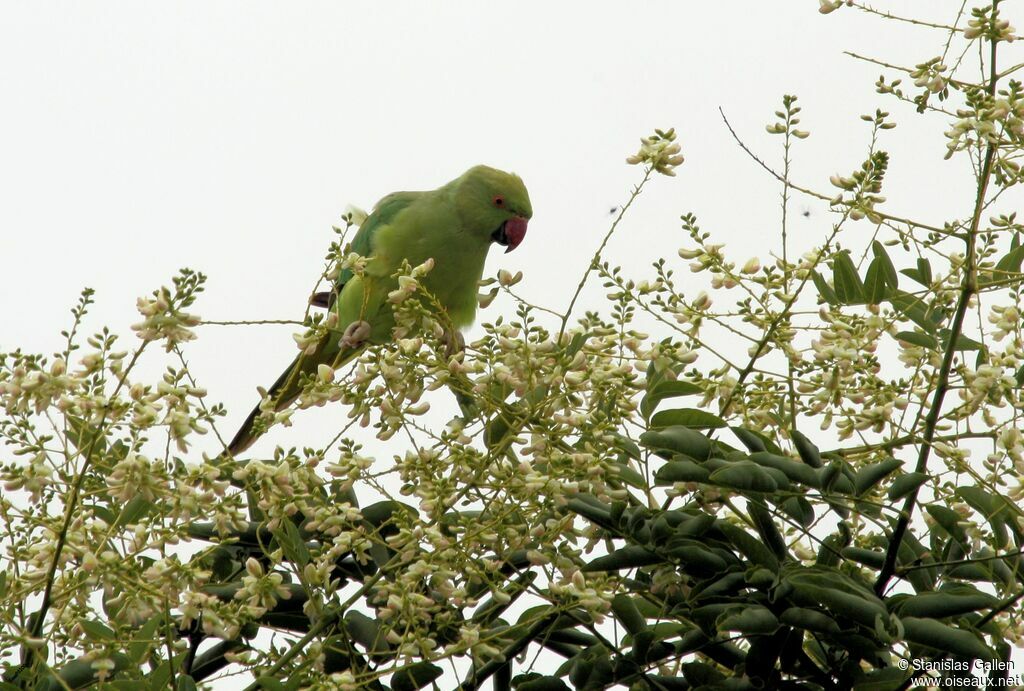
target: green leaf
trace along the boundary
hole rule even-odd
[[[704,577],[718,574],[726,570],[729,565],[722,557],[706,548],[702,543],[692,540],[687,540],[681,544],[675,541],[666,549],[667,555],[680,563],[683,570],[694,575]]]
[[[818,474],[814,468],[786,457],[766,452],[757,452],[750,455],[751,460],[761,465],[773,468],[782,472],[793,482],[813,488],[820,488]]]
[[[1021,266],[1024,261],[1024,247],[1017,247],[1012,249],[999,261],[994,269],[980,278],[979,283],[979,287],[984,287],[993,283],[1004,282],[1010,279],[1021,278]]]
[[[971,585],[961,584],[937,591],[925,592],[910,596],[898,602],[895,608],[896,613],[901,617],[920,617],[932,619],[939,619],[962,615],[982,609],[988,609],[998,605],[999,600],[993,596],[978,590]]]
[[[664,563],[665,559],[647,548],[637,545],[628,545],[607,555],[596,558],[582,568],[583,572],[593,572],[614,571],[637,568],[654,564]]]
[[[656,413],[651,420],[650,427],[654,429],[664,428],[672,426],[680,426],[697,429],[710,429],[726,427],[727,423],[718,416],[696,409],[672,409]]]
[[[507,437],[508,433],[512,428],[503,413],[498,413],[486,425],[484,437],[484,442],[488,449],[494,448]]]
[[[761,466],[751,461],[739,461],[727,465],[713,472],[710,476],[708,482],[717,485],[746,491],[766,493],[778,491],[779,486],[774,477]]]
[[[715,602],[722,598],[736,595],[750,584],[747,580],[746,574],[742,572],[732,571],[713,579],[705,579],[701,587],[692,589],[687,600],[694,602],[701,602],[706,601]],[[769,582],[774,582],[774,575],[769,575]]]
[[[747,511],[764,543],[780,561],[789,557],[785,539],[775,524],[772,516],[765,505],[757,500],[750,500],[747,504]]]
[[[152,648],[160,643],[161,639],[156,636],[156,632],[164,622],[163,616],[154,616],[147,621],[138,631],[133,634],[126,652],[131,662],[137,665],[142,663],[147,659]]]
[[[717,527],[738,550],[752,562],[768,569],[773,572],[779,572],[779,562],[776,556],[758,539],[739,526],[723,521],[717,521]]]
[[[641,450],[633,440],[622,435],[614,433],[610,435],[615,441],[615,447],[623,452],[627,457],[638,461],[642,459]]]
[[[967,631],[953,627],[931,619],[908,617],[901,619],[905,640],[927,646],[953,655],[963,659],[978,659],[987,660],[995,658],[995,653],[981,641],[979,637]]]
[[[924,280],[919,270],[917,269],[901,269],[900,273],[910,278],[916,282],[923,285],[927,286],[928,284],[924,282]]]
[[[999,547],[1006,546],[1008,537],[1006,525],[1009,520],[1016,526],[1015,517],[1017,510],[1003,497],[989,492],[982,487],[974,486],[961,486],[956,489],[956,494],[988,520]]]
[[[777,454],[782,454],[781,450],[775,442],[767,436],[760,432],[736,426],[731,426],[730,429],[749,451],[754,452],[769,452]]]
[[[822,467],[822,462],[820,453],[818,447],[814,444],[804,435],[797,430],[793,430],[790,435],[796,449],[801,458],[805,463],[813,468],[818,468]]]
[[[517,684],[515,687],[516,691],[571,691],[570,687],[557,677],[549,676],[539,676]]]
[[[687,537],[698,537],[706,533],[716,522],[716,517],[711,514],[700,512],[684,520],[676,526],[676,535]]]
[[[818,610],[799,607],[791,607],[780,613],[779,620],[784,624],[814,632],[828,634],[838,633],[840,628],[833,618]]]
[[[864,283],[865,298],[867,303],[873,305],[881,304],[889,295],[889,291],[883,266],[877,258],[869,264]]]
[[[736,631],[748,634],[772,634],[779,628],[779,622],[775,615],[766,607],[759,605],[746,606],[742,611],[731,613],[726,613],[717,620],[716,627],[719,631]]]
[[[114,631],[101,622],[94,620],[83,619],[78,622],[78,625],[89,638],[95,641],[112,641],[116,637]]]
[[[614,678],[614,673],[608,649],[599,644],[586,649],[572,659],[572,668],[568,678],[576,689],[604,689],[611,685]]]
[[[442,668],[427,661],[422,661],[399,670],[391,677],[391,688],[395,691],[413,691],[425,687],[443,674]]]
[[[895,291],[889,300],[895,310],[902,316],[912,321],[927,333],[935,333],[939,322],[943,319],[941,314],[935,315],[920,297],[901,291]]]
[[[891,485],[888,494],[889,500],[895,501],[904,497],[917,489],[923,484],[929,480],[931,476],[926,473],[911,472],[902,475],[896,478]]]
[[[415,516],[418,512],[412,507],[404,503],[392,500],[384,500],[367,506],[359,511],[362,516],[370,525],[379,530],[387,527],[395,515],[402,512],[407,512]]]
[[[899,271],[926,288],[930,288],[933,278],[929,260],[922,258],[918,258],[917,261],[916,269],[906,269]]]
[[[876,618],[881,617],[883,621],[888,621],[888,612],[882,602],[875,597],[853,590],[846,589],[838,579],[834,587],[827,586],[797,578],[794,574],[784,581],[793,585],[792,599],[800,605],[812,607],[822,605],[831,611],[861,624],[866,627],[874,629]]]
[[[805,528],[809,528],[814,522],[816,517],[813,505],[802,496],[791,496],[784,500],[779,506],[785,513],[796,521]]]
[[[655,472],[655,482],[659,485],[668,485],[678,482],[707,482],[711,471],[691,460],[677,460],[665,464]]]
[[[945,506],[937,504],[927,504],[924,508],[940,527],[944,529],[947,533],[960,543],[965,546],[969,543],[964,527],[960,523],[961,517],[957,512]]]
[[[925,258],[917,258],[917,268],[923,279],[925,287],[930,287],[933,280],[933,276],[929,260]]]
[[[78,658],[65,664],[57,670],[48,669],[43,672],[44,678],[31,687],[34,691],[57,691],[69,688],[76,689],[87,688],[96,681],[96,671],[92,666],[92,659]],[[126,669],[131,666],[127,656],[119,652],[108,655],[115,665],[112,673]],[[55,672],[59,680],[53,676]]]
[[[863,304],[865,300],[864,285],[859,276],[848,251],[843,250],[833,256],[833,280],[836,294],[840,302],[847,305]]]
[[[382,653],[388,651],[390,646],[381,634],[380,626],[378,622],[362,613],[350,609],[345,615],[343,621],[345,629],[354,641],[360,644],[371,653]]]
[[[696,689],[706,689],[729,688],[722,683],[726,680],[722,672],[713,665],[701,662],[689,662],[682,665],[683,674],[690,687]]]
[[[932,350],[938,350],[938,342],[936,338],[922,333],[907,331],[901,331],[896,334],[896,339],[908,343],[912,345],[926,348]]]
[[[822,566],[831,567],[838,566],[842,549],[849,545],[851,538],[850,530],[846,523],[840,521],[837,531],[825,537],[821,542],[817,555],[816,564]]]
[[[698,395],[704,393],[700,387],[690,382],[675,380],[677,381],[662,381],[650,388],[640,403],[640,411],[644,419],[648,419],[660,402],[668,398],[690,395]]]
[[[646,489],[648,485],[647,479],[637,471],[625,463],[616,463],[612,466],[614,474],[626,484],[637,489]]]
[[[914,672],[901,670],[896,666],[870,670],[860,675],[853,687],[853,691],[893,691],[904,687],[907,680]]]
[[[958,334],[954,343],[953,349],[956,351],[980,351],[984,350],[983,344],[962,334]],[[944,347],[948,344],[951,332],[943,328],[940,332]]]
[[[841,551],[842,557],[865,565],[879,570],[884,564],[885,558],[885,553],[863,548],[855,547],[844,547]]]
[[[844,461],[833,457],[829,465],[823,467],[818,470],[821,488],[827,492],[834,492],[845,495],[854,493],[853,484],[847,474],[848,468]]]
[[[884,280],[886,286],[894,290],[898,288],[898,273],[892,261],[886,252],[882,243],[875,240],[872,244],[872,248],[875,259],[879,264]]]
[[[79,452],[88,457],[91,463],[97,463],[106,450],[106,439],[103,435],[103,430],[99,430],[95,426],[76,416],[70,414],[66,416],[69,428],[67,438]]]
[[[566,349],[566,354],[569,359],[573,358],[582,348],[586,341],[588,334],[584,332],[577,332],[573,337]]]
[[[616,619],[621,623],[630,634],[636,634],[643,630],[647,629],[647,622],[637,607],[632,597],[623,593],[619,593],[613,599],[611,607]]]
[[[855,494],[859,496],[862,495],[877,484],[885,477],[901,467],[903,461],[890,457],[878,463],[866,466],[860,469],[855,475],[854,484]]]
[[[603,504],[588,500],[584,498],[587,495],[580,495],[570,500],[567,504],[568,508],[598,525],[609,527],[613,524],[609,508]]]
[[[307,547],[302,539],[298,529],[291,520],[285,519],[278,522],[278,526],[272,531],[287,558],[301,568],[305,567],[310,561],[310,555]]]
[[[151,502],[147,500],[141,495],[136,495],[127,502],[121,509],[116,520],[116,526],[129,526],[135,524],[153,509],[155,505]]]
[[[821,298],[827,303],[834,306],[841,303],[835,291],[816,270],[811,273],[812,279]]]
[[[651,431],[641,434],[640,443],[644,446],[668,457],[678,453],[699,460],[705,460],[710,457],[712,448],[711,442],[704,434],[683,426],[675,425],[656,431]]]

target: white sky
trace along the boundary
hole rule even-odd
[[[863,158],[868,130],[856,116],[890,104],[872,91],[879,69],[840,55],[845,48],[895,61],[919,62],[941,51],[941,35],[845,10],[819,16],[816,1],[726,3],[491,3],[45,2],[0,4],[0,232],[4,233],[0,347],[54,351],[77,293],[84,285],[97,288],[96,320],[124,333],[135,319],[134,298],[166,282],[183,265],[203,271],[211,278],[197,311],[208,319],[285,318],[300,316],[337,219],[349,202],[368,208],[390,190],[434,188],[479,162],[520,172],[531,191],[535,213],[526,242],[513,254],[492,253],[488,267],[526,271],[522,292],[553,307],[563,306],[608,222],[608,209],[623,202],[640,171],[622,162],[653,127],[677,127],[687,160],[676,179],[656,178],[612,244],[611,254],[636,272],[683,243],[677,216],[692,209],[705,228],[738,248],[738,258],[774,247],[778,230],[777,186],[733,144],[717,112],[721,105],[751,146],[777,162],[781,139],[763,133],[783,93],[798,93],[812,137],[799,145],[795,166],[799,178],[827,190],[827,175],[852,170]],[[191,351],[196,372],[231,407],[250,404],[254,381],[270,378],[292,354],[288,327],[261,330],[208,327]],[[971,192],[933,193],[935,173],[963,172],[961,163],[941,163],[941,142],[910,136],[924,121],[905,112],[889,144],[896,158],[890,180],[917,195],[903,205],[916,210],[922,193],[937,201]],[[798,200],[794,209],[816,211],[794,227],[797,247],[817,242],[829,222],[822,206]],[[481,317],[487,320],[509,305],[500,301]],[[945,14],[951,18],[959,2],[944,2]]]
[[[815,0],[712,2],[174,2],[7,2],[0,8],[0,350],[55,351],[81,287],[98,289],[89,329],[106,324],[134,344],[135,298],[169,281],[181,265],[202,270],[210,281],[195,311],[210,320],[301,317],[338,218],[349,202],[367,208],[391,190],[435,188],[478,162],[517,171],[530,189],[535,213],[525,242],[514,254],[491,253],[487,274],[501,267],[526,272],[519,291],[540,303],[562,310],[610,220],[609,209],[624,202],[641,171],[622,162],[653,127],[676,127],[687,159],[676,178],[655,178],[611,244],[609,255],[638,276],[650,262],[667,255],[686,273],[674,251],[685,242],[677,217],[689,210],[742,261],[777,247],[779,187],[734,145],[717,112],[721,105],[745,140],[773,164],[780,160],[781,139],[763,131],[785,92],[798,94],[809,139],[796,145],[796,179],[828,192],[828,175],[857,168],[865,155],[869,130],[857,117],[883,107],[901,123],[882,145],[894,155],[887,190],[889,212],[940,222],[972,198],[965,158],[943,163],[942,121],[922,118],[873,92],[880,69],[842,55],[847,49],[895,63],[914,64],[941,53],[944,34],[843,10],[823,17]],[[189,350],[192,372],[231,413],[227,435],[254,404],[256,384],[269,384],[293,355],[292,327],[237,328],[205,327]],[[796,199],[792,234],[797,252],[819,242],[831,223],[823,204]],[[952,21],[960,1],[879,3],[884,8]],[[488,321],[513,305],[501,298],[479,317]]]

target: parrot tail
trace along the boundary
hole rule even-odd
[[[281,374],[268,391],[268,395],[274,403],[273,411],[278,412],[286,408],[299,397],[303,388],[300,383],[303,373],[312,376],[317,372],[318,364],[324,361],[324,346],[329,340],[325,338],[316,352],[312,355],[300,354]],[[264,412],[258,404],[249,414],[228,445],[227,452],[235,457],[249,448],[263,434],[254,430],[254,423]],[[362,352],[367,343],[363,342],[350,347],[343,347],[330,364],[335,369],[342,367]]]
[[[254,426],[255,420],[264,412],[258,403],[249,414],[235,434],[227,448],[228,452],[233,456],[240,454],[250,447],[262,434],[255,431]],[[291,388],[296,389],[288,396],[281,396],[282,392],[294,375],[297,379],[297,370],[303,357],[301,353],[281,374],[268,391],[268,396],[275,401],[274,410],[278,411],[282,410],[292,403],[298,396],[300,392],[294,384]]]

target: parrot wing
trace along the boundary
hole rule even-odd
[[[372,212],[360,226],[350,245],[350,250],[364,257],[372,256],[374,247],[374,238],[378,229],[391,223],[398,214],[423,193],[419,192],[396,192],[386,196],[379,201]],[[353,277],[352,269],[347,268],[342,270],[331,290],[315,293],[309,301],[314,306],[330,309],[347,282]]]
[[[331,330],[323,336],[312,354],[300,353],[281,374],[267,392],[274,404],[273,410],[279,411],[291,404],[301,393],[301,374],[313,375],[320,364],[328,364],[335,368],[343,366],[362,351],[364,345],[353,348],[338,348],[339,333],[344,330],[349,323],[338,323],[339,331]],[[401,212],[424,193],[420,192],[395,192],[381,199],[372,212],[361,225],[351,244],[351,250],[361,256],[368,257],[374,255],[375,239],[380,229],[389,226]],[[228,452],[235,456],[247,449],[261,435],[253,430],[255,421],[264,412],[258,404],[249,414],[228,445]],[[354,275],[351,269],[343,269],[331,291],[314,294],[310,303],[331,309],[340,294],[351,281]]]

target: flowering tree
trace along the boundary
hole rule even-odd
[[[508,272],[486,282],[483,304],[502,292],[518,302],[515,318],[484,324],[484,336],[453,353],[446,316],[415,280],[431,266],[406,267],[395,303],[396,343],[368,350],[343,372],[322,365],[294,406],[342,405],[351,420],[325,448],[277,449],[271,457],[233,458],[212,442],[223,414],[188,371],[184,353],[204,320],[192,313],[205,277],[187,270],[138,305],[143,318],[129,344],[106,329],[84,339],[78,328],[93,299],[83,292],[62,351],[51,356],[14,351],[0,355],[4,493],[0,500],[0,689],[193,688],[244,675],[246,688],[447,688],[586,689],[907,688],[929,668],[966,682],[979,661],[1009,680],[1010,644],[1020,639],[1022,425],[1024,352],[1020,323],[1023,247],[1009,192],[1023,180],[1024,92],[997,58],[1015,35],[996,1],[942,26],[943,54],[913,67],[888,66],[876,89],[921,115],[948,120],[946,156],[971,161],[975,190],[960,217],[936,220],[903,216],[882,195],[894,118],[883,110],[869,116],[865,160],[822,193],[791,179],[790,164],[803,138],[797,99],[788,95],[767,130],[782,142],[782,163],[773,167],[736,140],[782,187],[780,253],[770,262],[734,261],[690,213],[681,217],[689,239],[678,255],[708,281],[707,292],[683,293],[674,261],[658,260],[646,280],[631,279],[604,258],[605,243],[656,172],[670,176],[683,161],[674,130],[654,132],[628,160],[643,170],[564,309],[522,301]],[[786,225],[790,199],[801,193],[830,201],[833,228],[812,250],[795,257]],[[328,271],[362,266],[345,248],[345,233],[361,219],[350,214],[328,256]],[[606,288],[606,310],[578,314],[577,298],[597,280]],[[308,312],[296,340],[304,348],[329,328],[323,316]],[[168,367],[159,382],[136,375],[142,358],[166,358]],[[820,1],[822,12],[876,11],[861,3]],[[262,416],[270,435],[294,410]],[[451,402],[459,409],[437,422],[427,409]]]

